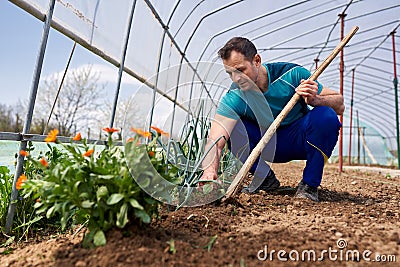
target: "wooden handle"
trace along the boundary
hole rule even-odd
[[[249,171],[251,167],[260,155],[262,151],[275,133],[277,129],[298,101],[301,98],[296,92],[269,127],[268,129],[257,145],[252,151],[240,170],[231,184],[222,200],[222,202],[236,194],[239,187]],[[336,47],[331,53],[315,71],[309,78],[309,80],[315,81],[319,76],[333,60],[337,55],[355,34],[358,30],[360,28],[356,25]]]

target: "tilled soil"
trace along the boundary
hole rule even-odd
[[[0,256],[0,266],[160,266],[400,266],[400,180],[375,173],[349,171],[339,174],[336,166],[326,165],[323,181],[319,191],[321,203],[315,203],[293,197],[304,167],[303,161],[284,164],[274,164],[272,167],[281,182],[281,188],[278,193],[270,194],[263,192],[254,195],[240,194],[230,204],[217,202],[204,206],[168,211],[168,207],[163,207],[160,212],[160,219],[145,227],[130,227],[124,230],[113,230],[107,233],[107,246],[84,250],[81,246],[82,233],[75,236],[65,234],[33,240],[14,246],[12,254]]]

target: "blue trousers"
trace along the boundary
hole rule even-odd
[[[322,106],[314,108],[303,117],[289,125],[279,127],[275,134],[264,149],[258,159],[252,167],[250,171],[257,177],[265,178],[271,169],[266,162],[282,163],[294,160],[306,160],[306,165],[303,172],[303,181],[310,186],[318,187],[321,183],[324,165],[327,159],[330,157],[338,139],[339,130],[341,126],[336,113],[329,107]],[[258,124],[247,119],[242,119],[238,121],[231,134],[229,144],[231,151],[243,162],[246,160],[252,150],[257,144],[266,130],[261,130]]]

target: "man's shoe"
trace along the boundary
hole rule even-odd
[[[253,177],[253,180],[249,186],[250,187],[244,187],[242,191],[242,192],[247,193],[257,193],[261,190],[268,192],[273,191],[279,188],[280,187],[280,183],[279,181],[272,170],[271,169],[269,173],[267,176],[257,188],[254,184],[258,182],[254,180],[258,179],[255,177]]]
[[[310,186],[308,185],[302,180],[299,184],[297,190],[297,191],[294,197],[297,198],[304,198],[309,199],[315,202],[319,202],[318,195],[318,191],[317,187]]]

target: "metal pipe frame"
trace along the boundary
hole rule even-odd
[[[49,0],[48,9],[43,29],[41,41],[36,64],[35,67],[30,94],[28,109],[23,129],[22,134],[29,134],[32,120],[33,114],[38,88],[44,57],[45,52],[50,29],[50,25],[51,23],[55,5],[55,0]],[[16,201],[18,197],[18,191],[16,188],[16,183],[19,177],[23,173],[24,157],[18,153],[15,173],[12,186],[12,190],[8,212],[6,220],[5,230],[7,234],[11,232],[16,205]],[[26,150],[27,145],[27,141],[22,140],[20,143],[19,151]]]
[[[129,40],[134,13],[136,5],[137,0],[133,0],[131,10],[129,17],[128,22],[126,33],[124,41],[123,51],[122,52],[118,74],[117,83],[112,110],[110,118],[109,128],[113,128],[118,101],[119,96],[122,77],[125,62]]]
[[[54,21],[51,22],[51,27],[66,36],[70,39],[75,41],[83,47],[88,50],[115,66],[118,67],[120,66],[120,62],[116,59],[105,53],[100,49],[90,44],[85,40],[69,30],[64,27],[60,24]],[[148,81],[148,79],[129,68],[125,66],[123,68],[124,72],[150,88],[157,91],[160,95],[166,98],[173,103],[174,100],[153,84]],[[21,0],[8,0],[35,17],[36,18],[44,22],[46,15],[44,14],[34,6],[31,5]],[[175,103],[184,110],[188,112],[187,108],[179,102]]]

